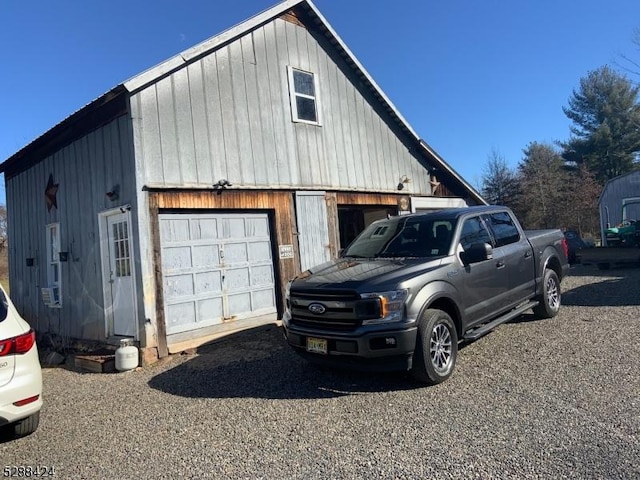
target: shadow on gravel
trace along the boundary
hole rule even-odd
[[[16,438],[13,433],[13,430],[8,428],[6,426],[4,427],[0,427],[0,444],[1,444],[9,442],[16,440]]]
[[[582,266],[578,269],[572,270],[571,275],[585,277],[593,277],[595,281],[569,290],[562,293],[562,304],[569,306],[633,306],[640,305],[640,270],[628,268],[619,268],[603,271]]]
[[[415,389],[423,387],[401,373],[378,374],[324,369],[311,365],[294,353],[286,343],[279,328],[274,325],[245,331],[216,342],[198,348],[197,355],[181,364],[152,378],[149,382],[150,387],[174,395],[192,398],[255,398],[278,399],[306,399],[329,398],[369,393]]]

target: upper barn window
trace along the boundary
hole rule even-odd
[[[289,86],[293,121],[314,124],[320,124],[317,89],[317,81],[316,76],[312,73],[289,67],[288,66]]]

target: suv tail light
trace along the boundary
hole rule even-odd
[[[35,331],[32,329],[27,333],[5,340],[0,340],[0,357],[12,354],[23,354],[28,352],[32,348],[35,343]]]

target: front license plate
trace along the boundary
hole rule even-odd
[[[323,354],[326,355],[328,352],[327,343],[327,339],[320,339],[311,337],[307,337],[307,343],[306,348],[307,352]]]

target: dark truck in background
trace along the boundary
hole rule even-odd
[[[429,384],[441,383],[452,374],[456,361],[459,342],[473,340],[530,309],[540,318],[550,318],[558,313],[561,302],[560,284],[568,269],[566,240],[560,230],[524,231],[511,211],[505,207],[481,206],[399,216],[374,222],[346,248],[338,259],[307,270],[288,283],[283,328],[288,343],[309,361],[324,365],[381,371],[409,371],[417,380]]]

